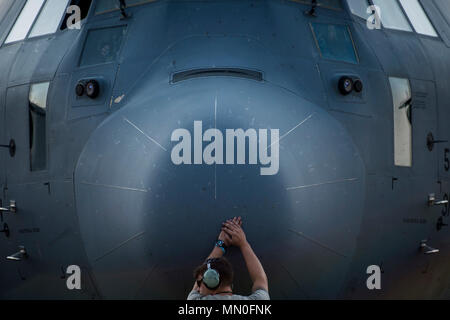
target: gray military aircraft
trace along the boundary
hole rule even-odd
[[[5,299],[185,299],[193,284],[192,271],[211,251],[223,220],[241,215],[248,239],[265,267],[272,299],[335,299],[448,298],[450,294],[450,243],[448,199],[450,175],[450,2],[446,0],[202,0],[0,0],[0,200],[0,298]],[[228,249],[227,256],[235,267],[235,292],[249,293],[251,283],[238,250]],[[67,285],[79,266],[80,286]]]

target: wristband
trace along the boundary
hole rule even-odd
[[[226,250],[225,252],[224,243],[224,241],[220,240],[217,240],[215,244],[215,246],[221,248],[224,254],[225,254]]]

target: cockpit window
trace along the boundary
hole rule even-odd
[[[438,37],[437,33],[419,1],[420,0],[347,0],[348,5],[351,13],[364,19],[368,19],[370,15],[374,12],[370,6],[374,5],[378,7],[380,19],[384,28],[412,32],[411,24],[416,32],[416,33],[434,37]]]
[[[364,19],[368,18],[370,14],[366,12],[368,11],[367,10],[370,5],[368,1],[369,0],[347,0],[348,5],[352,14],[353,14]]]
[[[66,13],[62,23],[61,22],[60,30],[64,30],[68,28],[70,29],[70,26],[67,24],[72,24],[76,26],[76,22],[73,18],[74,11],[70,10],[74,6],[78,7],[80,12],[79,11],[80,17],[80,28],[83,21],[88,15],[92,2],[92,0],[71,0],[71,1],[66,11]]]
[[[431,23],[418,0],[399,0],[402,6],[414,28],[417,33],[430,36],[437,37],[437,33]]]
[[[403,12],[400,6],[396,0],[372,0],[374,5],[378,6],[380,9],[380,16],[382,24],[385,28],[412,32],[411,26],[409,25],[408,21]]]
[[[68,4],[69,0],[47,0],[36,22],[33,27],[29,37],[34,37],[42,35],[49,34],[56,32],[58,28],[60,22],[65,12],[65,10]]]
[[[80,19],[86,17],[92,0],[27,0],[22,10],[9,33],[7,38],[4,43],[6,44],[17,41],[23,40],[28,37],[30,38],[53,33],[57,31],[63,17],[65,17],[62,23],[66,25],[68,20],[73,16],[67,13],[67,8],[69,4],[78,6],[81,15]],[[9,2],[4,0],[0,0],[0,16],[3,3]],[[66,27],[61,26],[61,30],[65,29]]]
[[[391,87],[393,102],[394,137],[394,161],[396,166],[411,167],[412,165],[412,125],[411,106],[412,108],[411,89],[410,84],[408,79],[391,77],[389,79]]]
[[[352,37],[349,29],[347,25],[342,25],[319,23],[312,23],[311,26],[315,40],[320,52],[322,58],[353,63],[358,63],[357,57]]]
[[[45,0],[28,0],[22,10],[14,25],[9,34],[5,42],[5,43],[9,43],[25,39],[29,31]]]
[[[118,0],[98,0],[96,6],[95,10],[95,14],[100,14],[117,10],[119,10],[120,6],[120,1]],[[150,2],[157,1],[155,0],[125,0],[124,2],[128,8],[129,7],[134,6]]]
[[[32,84],[30,88],[29,99],[29,120],[30,164],[30,171],[36,171],[45,170],[47,161],[47,149],[46,126],[46,116],[47,96],[50,83],[48,82]]]
[[[11,6],[11,4],[15,1],[13,0],[0,0],[0,23],[1,23],[4,17],[5,17],[9,10]]]

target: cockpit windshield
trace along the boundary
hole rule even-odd
[[[2,22],[4,17],[5,17],[11,6],[11,4],[15,1],[13,0],[0,0],[0,23]]]

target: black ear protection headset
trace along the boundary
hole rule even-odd
[[[211,267],[211,263],[219,259],[214,259],[209,259],[206,261],[207,269],[204,273],[202,279],[202,281],[208,289],[213,290],[217,289],[220,285],[221,281],[219,272]]]

